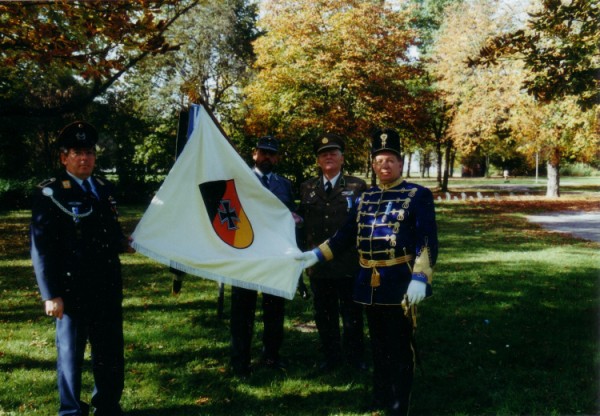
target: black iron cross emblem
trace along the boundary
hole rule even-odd
[[[222,200],[218,211],[221,224],[227,222],[227,226],[229,230],[233,230],[238,229],[237,225],[240,221],[234,208],[232,208],[229,200]]]

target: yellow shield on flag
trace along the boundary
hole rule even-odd
[[[222,241],[235,248],[242,249],[249,247],[252,243],[254,239],[254,235],[251,223],[247,217],[238,196],[234,179],[204,182],[199,187],[207,212],[213,228]]]

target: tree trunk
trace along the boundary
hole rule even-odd
[[[560,163],[560,149],[555,148],[547,162],[547,188],[546,197],[551,198],[555,198],[560,197],[560,187],[559,189],[560,181],[559,173]]]
[[[489,168],[490,165],[489,160],[490,160],[489,153],[486,153],[485,160],[484,176],[485,178],[489,178],[490,177]]]
[[[442,182],[442,174],[443,160],[441,146],[441,140],[437,140],[436,144],[437,164],[438,162],[437,178],[438,186],[440,186],[441,188]]]
[[[408,152],[406,156],[407,156],[407,166],[405,178],[410,178],[411,167],[412,161],[412,157],[413,153],[412,152]]]
[[[449,140],[446,144],[444,155],[444,159],[443,179],[440,188],[441,192],[447,192],[448,190],[449,173],[450,167],[450,163],[451,157],[450,157],[452,146],[452,144]]]

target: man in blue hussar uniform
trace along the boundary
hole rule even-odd
[[[231,342],[231,365],[233,373],[238,376],[245,377],[251,374],[251,346],[258,293],[254,290],[233,286],[231,290],[231,315],[230,320]],[[290,210],[297,224],[302,220],[294,212],[296,208],[291,181],[275,173],[273,169],[279,160],[279,143],[277,139],[271,136],[260,137],[253,153],[253,159],[255,163],[254,172],[265,187],[281,200]],[[279,351],[283,343],[285,298],[263,293],[262,298],[263,322],[264,326],[262,339],[263,347],[261,362],[264,366],[274,369],[286,369],[280,357]]]
[[[98,137],[96,129],[85,121],[77,121],[66,126],[58,136],[61,163],[65,168],[58,176],[40,184],[34,196],[31,226],[31,256],[46,314],[56,319],[57,374],[60,402],[59,415],[89,415],[89,405],[80,399],[82,371],[85,347],[88,340],[91,347],[92,367],[95,385],[91,400],[97,416],[116,416],[124,414],[119,404],[124,386],[124,345],[122,319],[122,280],[119,253],[132,251],[118,221],[113,185],[106,180],[93,175],[96,159],[95,147]]]
[[[345,362],[358,369],[365,370],[363,332],[363,307],[352,300],[354,280],[359,268],[356,247],[350,247],[345,252],[336,257],[333,261],[316,265],[307,271],[314,298],[315,319],[325,359],[318,368],[325,372],[333,370]],[[321,175],[306,181],[301,185],[299,214],[304,219],[302,247],[313,248],[322,242],[343,224],[361,194],[366,190],[367,186],[364,180],[347,174],[342,171],[345,144],[343,138],[330,132],[319,137],[313,145]],[[342,331],[340,331],[340,316],[342,321]]]
[[[356,243],[359,255],[360,271],[354,285],[354,301],[365,305],[372,346],[373,362],[373,409],[385,408],[392,415],[408,415],[415,360],[413,340],[415,306],[431,293],[431,279],[438,252],[438,241],[433,196],[430,189],[402,180],[403,162],[399,137],[396,131],[389,129],[376,131],[373,137],[372,148],[372,164],[379,183],[365,192],[358,206],[355,218],[351,218],[336,234],[317,248],[302,254],[299,258],[305,261],[305,267],[334,258],[350,244]]]

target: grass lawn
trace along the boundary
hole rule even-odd
[[[434,296],[420,306],[417,338],[422,364],[416,373],[411,415],[590,415],[599,413],[599,309],[600,245],[543,230],[539,225],[528,223],[524,215],[552,210],[600,210],[600,189],[597,182],[563,186],[563,197],[558,200],[508,195],[508,190],[497,199],[486,184],[467,181],[450,185],[453,194],[487,192],[488,199],[468,201],[447,201],[442,194],[437,204],[441,249],[434,279]],[[312,303],[298,297],[287,303],[286,330],[283,353],[289,366],[286,373],[259,368],[249,380],[232,377],[227,370],[229,351],[229,287],[225,293],[225,317],[217,317],[217,283],[188,275],[179,297],[170,295],[171,276],[166,268],[138,254],[122,255],[125,284],[126,389],[121,403],[130,416],[240,415],[372,415],[361,411],[370,397],[370,374],[356,374],[347,368],[330,375],[318,375],[316,370],[321,358],[318,338],[312,318]],[[27,230],[30,212],[19,210],[0,213],[0,415],[56,415],[58,402],[55,378],[54,323],[44,315],[29,257]],[[122,207],[123,226],[131,232],[145,207]],[[89,401],[92,384],[88,360],[84,374],[83,400]],[[262,324],[255,329],[254,357],[259,358]]]

